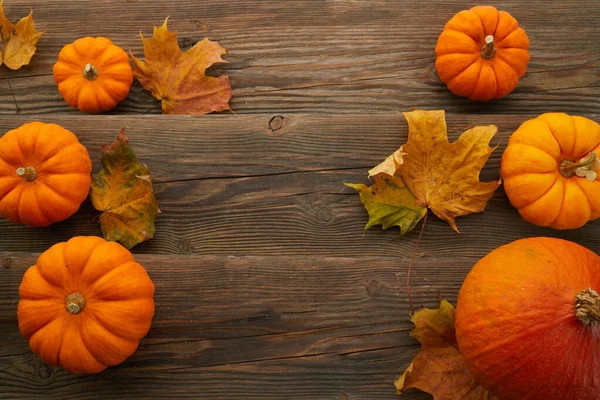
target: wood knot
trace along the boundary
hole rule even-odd
[[[278,131],[284,127],[285,123],[285,117],[281,115],[277,115],[273,117],[272,117],[269,122],[269,128],[272,133],[274,133]]]
[[[2,267],[5,269],[11,269],[13,265],[13,259],[9,257],[2,261]]]
[[[366,284],[366,289],[370,297],[376,297],[381,290],[382,286],[377,280],[373,279]]]
[[[183,254],[192,254],[194,251],[193,245],[191,241],[187,239],[182,239],[179,243],[179,248]]]

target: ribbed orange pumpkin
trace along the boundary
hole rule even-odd
[[[490,6],[478,6],[461,11],[449,20],[439,38],[435,49],[436,55],[436,69],[440,78],[454,94],[478,101],[484,101],[501,98],[512,92],[525,72],[530,58],[529,51],[529,40],[527,34],[510,14]]]
[[[109,242],[99,237],[74,237],[68,241],[54,245],[39,257],[36,264],[28,269],[19,288],[18,320],[21,333],[29,340],[31,348],[46,363],[63,368],[73,373],[95,373],[122,362],[136,351],[140,341],[148,332],[154,312],[154,286],[144,268],[134,260],[130,252],[116,242]]]
[[[585,400],[600,399],[600,294],[600,256],[575,243],[559,239],[545,238],[526,238],[498,248],[478,262],[469,273],[460,290],[456,315],[456,336],[459,348],[469,369],[480,384],[502,400]]]
[[[600,166],[600,125],[584,117],[572,116],[562,113],[548,113],[523,123],[511,136],[501,162],[501,173],[504,183],[504,188],[511,203],[520,213],[524,219],[535,224],[560,229],[572,229],[581,227],[588,221],[600,217],[600,178],[596,172]]]
[[[0,215],[15,223],[21,223],[33,226],[45,226],[66,219],[76,212],[89,193],[91,182],[92,165],[88,152],[73,133],[55,124],[47,124],[39,122],[31,122],[8,132],[0,138]]]
[[[67,103],[83,112],[90,113],[97,113],[110,110],[127,97],[133,81],[133,74],[129,59],[125,51],[106,38],[102,37],[95,38],[85,37],[63,47],[58,56],[58,60],[53,68],[53,74],[60,93]]]

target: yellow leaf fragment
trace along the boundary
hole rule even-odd
[[[434,396],[434,400],[500,400],[487,391],[476,382],[467,368],[463,358],[458,350],[455,335],[455,309],[447,300],[442,300],[438,309],[429,309],[425,308],[415,313],[411,318],[416,327],[411,331],[411,335],[421,343],[421,350],[403,374],[395,383],[398,394],[403,394],[408,388],[417,388]]]
[[[385,173],[388,175],[393,176],[401,165],[403,164],[403,158],[406,153],[404,153],[402,147],[389,156],[381,163],[375,167],[369,170],[369,177],[376,175],[379,173]]]
[[[414,197],[406,187],[400,178],[391,176],[384,173],[379,173],[374,176],[375,182],[372,186],[368,187],[363,184],[345,184],[358,191],[362,202],[369,215],[369,220],[365,228],[365,230],[375,225],[382,225],[383,229],[387,229],[393,226],[400,226],[400,235],[403,235],[411,231],[425,215],[427,209],[419,205]]]
[[[28,16],[23,17],[15,26],[5,17],[2,6],[4,1],[0,1],[0,32],[2,43],[2,62],[10,69],[16,70],[29,63],[36,50],[36,44],[43,34],[35,29],[31,10]]]

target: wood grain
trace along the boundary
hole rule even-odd
[[[517,90],[503,100],[478,104],[452,95],[435,74],[434,46],[445,23],[454,14],[475,4],[467,0],[415,2],[406,0],[180,1],[146,0],[6,0],[3,9],[12,22],[27,14],[31,6],[37,27],[45,31],[30,65],[16,71],[0,68],[0,134],[31,120],[56,122],[75,132],[90,152],[98,172],[100,144],[111,142],[124,126],[139,157],[154,172],[155,190],[162,211],[157,220],[157,237],[134,248],[135,256],[148,270],[156,286],[156,316],[151,330],[130,360],[94,376],[76,376],[42,363],[19,333],[16,317],[18,287],[24,272],[40,252],[75,235],[100,235],[96,214],[88,200],[71,219],[40,230],[0,221],[0,399],[286,399],[347,400],[397,399],[392,384],[419,351],[418,343],[411,339],[405,286],[406,270],[418,233],[397,240],[397,230],[362,229],[368,219],[357,195],[342,182],[367,183],[366,172],[405,142],[408,128],[400,112],[416,108],[446,110],[451,141],[473,125],[496,124],[500,131],[492,143],[499,146],[482,172],[482,180],[498,179],[500,157],[510,134],[524,121],[547,111],[563,111],[600,121],[600,9],[596,0],[574,2],[501,0],[493,5],[514,14],[531,39],[531,63]],[[228,48],[227,63],[210,68],[209,75],[229,75],[233,88],[233,112],[199,117],[158,116],[161,105],[135,82],[127,99],[108,115],[88,117],[69,107],[59,95],[51,71],[61,47],[83,36],[106,36],[138,57],[143,55],[139,31],[148,37],[167,15],[184,51],[206,36]],[[439,294],[455,303],[460,284],[475,261],[499,245],[531,235],[567,238],[600,253],[599,220],[574,231],[563,232],[540,228],[522,221],[500,188],[483,212],[457,219],[460,234],[430,215],[413,269],[412,290],[416,306],[437,307]],[[415,390],[401,399],[432,399]]]
[[[354,190],[343,186],[343,182],[368,182],[366,172],[406,141],[408,128],[403,116],[397,113],[370,115],[294,115],[275,118],[271,115],[191,117],[185,118],[154,116],[44,117],[44,121],[58,123],[76,132],[93,157],[95,171],[99,171],[99,150],[101,143],[110,143],[120,128],[125,126],[141,161],[149,165],[154,174],[156,195],[162,212],[158,217],[156,238],[134,248],[137,253],[216,255],[278,255],[377,256],[382,254],[403,256],[411,252],[417,236],[416,232],[396,241],[397,229],[382,232],[376,228],[362,232],[368,217]],[[421,251],[451,257],[464,255],[481,257],[500,244],[528,236],[557,236],[576,241],[593,249],[600,249],[600,238],[593,233],[598,229],[598,220],[579,230],[563,232],[537,227],[522,220],[499,189],[483,213],[460,217],[457,221],[461,234],[454,233],[448,225],[434,217],[430,218],[420,247]],[[78,235],[100,235],[99,226],[93,220],[98,214],[87,201],[72,219],[42,229],[16,225],[0,219],[0,248],[41,253],[56,242]],[[499,146],[482,172],[482,180],[498,180],[501,155],[509,136],[528,116],[459,115],[448,114],[449,137],[454,140],[465,130],[476,125],[495,124],[501,128],[493,143]],[[0,119],[0,131],[11,129],[28,120],[25,116]],[[282,127],[274,132],[268,123]]]
[[[0,252],[0,338],[0,399],[35,398],[42,392],[45,399],[79,399],[84,391],[86,399],[125,398],[201,398],[206,399],[237,398],[264,399],[267,392],[270,398],[317,399],[387,399],[395,398],[392,384],[419,349],[417,343],[408,336],[411,325],[404,286],[406,257],[270,257],[139,255],[135,259],[146,267],[156,286],[156,313],[151,330],[135,354],[122,364],[97,375],[77,376],[46,366],[30,353],[27,342],[19,333],[16,312],[19,285],[26,268],[35,263],[36,256],[24,253]],[[448,268],[447,259],[434,256],[423,256],[416,261],[413,294],[417,305],[437,306],[438,291],[454,302],[462,279],[476,259],[466,257],[454,257],[452,268]]]
[[[13,20],[25,15],[33,7],[36,26],[45,31],[30,65],[16,71],[0,68],[0,77],[9,78],[21,114],[62,113],[79,114],[61,99],[51,74],[52,66],[62,46],[84,36],[108,36],[117,44],[139,56],[143,54],[139,31],[147,36],[168,16],[171,29],[179,31],[179,43],[185,50],[204,37],[218,41],[229,50],[226,64],[211,68],[211,74],[229,74],[233,88],[232,108],[237,113],[291,112],[344,113],[394,111],[415,107],[440,108],[455,112],[515,114],[549,111],[563,111],[573,113],[600,113],[600,31],[596,28],[600,15],[597,0],[581,0],[576,3],[540,0],[510,0],[496,1],[494,5],[513,14],[527,31],[531,41],[531,61],[527,73],[514,93],[500,101],[478,104],[452,95],[438,78],[434,66],[434,50],[437,39],[446,21],[459,11],[474,6],[472,1],[461,0],[449,2],[440,0],[416,3],[412,1],[313,0],[277,1],[209,1],[115,0],[107,1],[60,0],[52,1],[12,0],[5,3],[6,14]],[[160,113],[159,103],[136,83],[129,96],[113,113]],[[17,112],[7,81],[0,81],[0,114],[13,114]]]

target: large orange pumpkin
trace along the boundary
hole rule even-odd
[[[523,123],[511,136],[501,162],[501,173],[504,183],[504,188],[511,203],[519,212],[524,219],[535,224],[560,229],[572,229],[581,227],[588,221],[600,217],[600,178],[596,172],[600,167],[600,125],[584,117],[572,116],[562,113],[548,113]]]
[[[53,68],[53,74],[60,93],[69,105],[87,113],[97,113],[110,110],[123,100],[128,94],[133,81],[133,74],[129,59],[125,51],[110,40],[103,37],[94,38],[90,37],[85,37],[63,47],[58,56],[58,60]]]
[[[136,351],[140,340],[148,333],[154,312],[154,286],[144,268],[134,260],[130,252],[116,242],[109,242],[99,237],[75,237],[66,242],[58,243],[38,257],[36,264],[27,270],[19,289],[18,320],[21,333],[29,340],[31,348],[46,363],[63,368],[73,373],[95,373],[122,362]]]
[[[527,238],[502,246],[488,254],[475,265],[466,278],[460,290],[456,315],[456,336],[459,348],[470,370],[481,385],[502,400],[546,400],[550,399],[579,400],[600,399],[600,284],[600,256],[573,242],[550,238]]]
[[[508,13],[489,6],[478,6],[461,11],[448,21],[439,37],[435,50],[436,54],[436,69],[441,80],[457,95],[480,101],[502,98],[512,92],[525,72],[530,58],[528,36],[515,19]]]
[[[92,165],[88,152],[73,133],[55,124],[47,124],[39,122],[31,122],[8,132],[0,138],[0,215],[15,223],[21,223],[33,226],[45,226],[66,219],[76,212],[89,193],[91,182]]]

